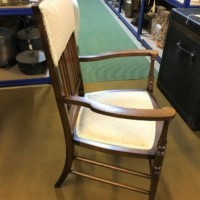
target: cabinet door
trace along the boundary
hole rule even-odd
[[[172,104],[190,127],[194,130],[200,129],[200,37],[195,33],[191,31],[186,27],[172,20],[169,27],[167,35],[166,42],[161,63],[158,79],[158,87]]]

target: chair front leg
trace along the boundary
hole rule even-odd
[[[156,153],[154,162],[151,173],[152,177],[150,188],[149,200],[155,200],[155,197],[156,193],[159,180],[162,168],[164,157],[166,147],[165,145],[163,146],[159,146],[157,147],[157,151]]]

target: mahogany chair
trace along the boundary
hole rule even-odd
[[[170,107],[159,108],[153,95],[154,63],[157,53],[155,50],[133,50],[103,53],[99,55],[85,56],[78,57],[76,43],[74,35],[74,16],[72,0],[42,0],[32,7],[39,27],[52,83],[65,135],[66,149],[66,158],[64,168],[54,187],[60,187],[69,173],[92,179],[138,192],[149,195],[149,200],[154,200],[163,162],[166,147],[169,122],[175,115],[175,110]],[[93,62],[107,59],[123,57],[129,57],[131,56],[146,56],[150,57],[150,70],[146,89],[142,90],[116,90],[95,92],[85,94],[83,84],[80,67],[80,62]],[[75,155],[74,148],[76,144],[93,150],[122,155],[146,159],[150,161],[150,172],[149,174],[115,166],[81,157]],[[150,179],[150,184],[149,189],[145,189],[131,186],[100,178],[72,169],[72,160],[76,160],[104,167],[121,172],[145,178]]]

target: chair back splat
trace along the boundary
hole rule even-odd
[[[175,110],[170,107],[159,108],[156,100],[153,95],[154,71],[154,65],[155,59],[158,54],[155,50],[134,50],[107,52],[98,55],[82,56],[78,56],[76,42],[74,34],[75,24],[73,5],[72,0],[39,0],[33,7],[33,12],[38,24],[45,53],[47,66],[49,71],[64,132],[66,147],[66,155],[65,164],[62,172],[54,187],[60,187],[69,173],[84,177],[144,194],[148,195],[148,200],[154,200],[162,167],[167,141],[168,125],[175,115]],[[138,57],[150,57],[151,61],[147,85],[146,89],[142,90],[136,89],[101,91],[89,93],[85,93],[84,90],[80,67],[80,62],[93,62],[122,57]],[[132,158],[136,157],[149,160],[150,173],[141,172],[129,168],[121,167],[75,155],[74,149],[76,145],[88,148],[94,152],[99,151],[110,154],[114,153],[120,156],[128,156]],[[120,172],[126,173],[150,180],[149,188],[142,188],[119,183],[112,180],[108,180],[78,171],[72,168],[73,159],[80,162],[103,167]]]

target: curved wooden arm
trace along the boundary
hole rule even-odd
[[[139,50],[134,50],[118,51],[108,52],[100,54],[95,55],[83,56],[79,56],[79,61],[82,62],[89,62],[102,60],[114,58],[121,57],[139,56],[148,56],[156,58],[158,54],[158,52],[154,50],[149,50],[143,49],[145,50],[137,49]]]
[[[65,103],[73,104],[86,107],[97,113],[109,116],[121,118],[130,119],[141,120],[156,121],[171,120],[175,115],[175,111],[173,108],[169,107],[165,107],[161,109],[139,109],[129,108],[125,108],[114,106],[112,106],[100,103],[86,98],[77,96],[72,96],[70,97],[65,97],[64,100]]]

